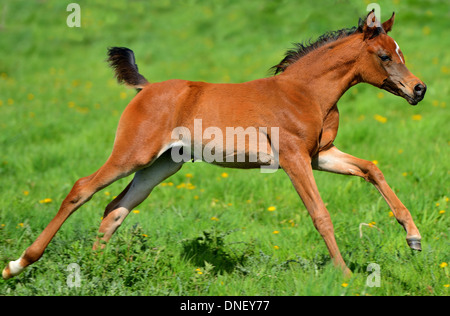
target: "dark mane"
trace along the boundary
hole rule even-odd
[[[304,56],[318,48],[342,38],[344,38],[358,32],[362,32],[362,26],[364,22],[360,19],[358,27],[346,28],[340,30],[327,32],[319,37],[316,41],[312,42],[311,40],[307,42],[294,43],[294,47],[286,52],[285,57],[280,63],[270,68],[274,75],[283,72],[289,66]]]

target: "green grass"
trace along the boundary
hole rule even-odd
[[[403,100],[368,85],[359,85],[349,90],[340,101],[341,124],[336,143],[341,150],[362,158],[377,161],[387,180],[410,211],[423,237],[421,253],[411,252],[406,244],[404,231],[389,214],[389,209],[374,187],[360,179],[315,172],[319,189],[333,219],[338,244],[345,260],[355,273],[347,282],[332,265],[325,245],[286,175],[281,171],[271,174],[260,174],[258,170],[226,170],[201,163],[186,164],[181,171],[166,181],[174,185],[159,186],[128,218],[101,254],[91,250],[105,206],[131,179],[123,179],[100,192],[65,223],[41,259],[18,277],[0,283],[0,295],[439,295],[449,295],[449,268],[441,264],[450,262],[448,191],[450,72],[449,40],[446,32],[450,27],[447,1],[380,1],[383,21],[395,10],[397,16],[392,34],[402,49],[409,69],[428,85],[427,97],[416,107],[411,107]],[[135,92],[116,84],[104,60],[108,46],[127,46],[135,51],[140,71],[152,82],[174,78],[220,82],[243,82],[267,76],[269,68],[280,61],[292,42],[314,38],[327,31],[355,25],[370,1],[193,1],[77,1],[81,5],[82,28],[67,28],[65,1],[29,1],[5,0],[0,6],[0,264],[15,260],[53,218],[61,202],[76,180],[97,170],[109,156],[119,116]],[[81,287],[68,287],[66,282],[71,272],[66,267],[75,262],[81,267]],[[366,281],[370,274],[367,268],[371,262],[380,265],[380,287],[367,287]],[[359,224],[373,222],[382,231],[364,226],[360,237]],[[387,118],[385,123],[374,120],[375,114]],[[191,182],[191,189],[176,186]],[[51,203],[39,203],[48,197]]]

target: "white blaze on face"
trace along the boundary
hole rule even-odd
[[[400,48],[397,42],[394,40],[394,42],[396,46],[396,50],[395,50],[400,59],[403,64],[404,62],[404,61],[401,56],[400,53]]]

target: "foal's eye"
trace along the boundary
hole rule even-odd
[[[387,61],[390,60],[390,57],[387,55],[382,55],[378,57],[383,61]]]

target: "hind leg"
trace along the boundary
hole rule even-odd
[[[153,122],[157,122],[160,117],[156,113],[146,110],[145,95],[139,94],[126,108],[122,114],[117,130],[113,150],[107,162],[96,172],[90,176],[81,179],[76,182],[71,191],[65,199],[56,215],[31,246],[27,248],[18,260],[11,261],[3,271],[2,275],[5,280],[19,274],[24,268],[38,260],[42,255],[48,244],[68,217],[91,198],[95,193],[117,180],[133,173],[150,165],[158,157],[160,152],[168,142],[170,133]]]
[[[173,161],[169,151],[160,157],[150,166],[137,172],[133,180],[119,196],[107,206],[99,230],[99,234],[101,238],[97,240],[93,247],[94,249],[103,248],[105,244],[111,237],[127,216],[132,210],[146,199],[153,189],[160,183],[178,171],[182,166],[183,162],[177,163]]]
[[[3,271],[2,275],[5,280],[21,273],[26,267],[35,262],[40,258],[50,242],[67,218],[72,214],[80,207],[92,198],[95,193],[117,180],[130,174],[136,170],[132,164],[119,168],[112,160],[108,160],[98,171],[91,175],[80,179],[75,183],[72,189],[62,203],[59,210],[56,215],[38,237],[31,246],[28,247],[18,260],[11,261]]]
[[[151,162],[156,156],[158,152],[154,147],[146,160],[144,155],[136,155],[130,150],[126,155],[122,155],[120,151],[115,148],[112,154],[105,164],[96,172],[90,176],[79,179],[74,185],[72,189],[62,203],[56,215],[33,243],[25,251],[18,260],[9,262],[5,269],[3,270],[2,275],[3,279],[8,279],[21,273],[26,267],[40,259],[46,248],[57,232],[70,215],[74,213],[77,209],[90,200],[95,193],[119,179],[127,176],[137,171],[145,166],[144,161]]]

